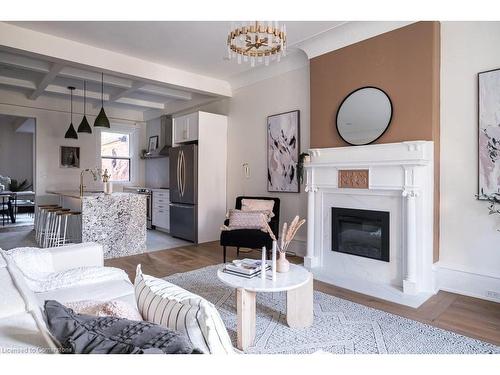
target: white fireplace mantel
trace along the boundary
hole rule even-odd
[[[416,307],[436,291],[432,268],[433,258],[433,141],[412,141],[397,143],[317,149],[310,149],[310,162],[305,165],[307,173],[306,191],[308,195],[308,237],[305,264],[319,280],[381,298]],[[331,251],[331,208],[336,206],[345,208],[372,209],[390,212],[390,263]],[[343,170],[353,170],[358,169],[368,170],[369,182],[367,189],[338,188],[338,171]]]

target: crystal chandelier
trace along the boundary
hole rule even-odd
[[[250,61],[251,67],[255,66],[256,62],[260,63],[264,62],[265,66],[269,65],[270,60],[275,60],[280,61],[281,56],[285,56],[286,52],[286,27],[284,24],[280,26],[277,22],[260,22],[256,21],[251,23],[243,23],[241,26],[234,28],[229,32],[227,40],[227,50],[229,59],[236,58],[238,63]]]

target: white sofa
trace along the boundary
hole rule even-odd
[[[0,353],[32,353],[57,352],[54,344],[46,327],[41,308],[45,300],[53,299],[63,303],[87,300],[96,300],[101,301],[122,300],[136,307],[133,284],[129,281],[123,280],[109,281],[65,288],[61,288],[41,293],[35,293],[28,287],[23,275],[14,262],[5,256],[4,252],[0,250]],[[84,243],[49,249],[53,269],[57,272],[84,266],[103,266],[103,251],[102,246],[96,243]]]

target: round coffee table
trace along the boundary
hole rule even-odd
[[[276,292],[287,291],[287,314],[286,319],[289,326],[293,328],[303,328],[311,326],[313,322],[313,279],[312,275],[306,268],[294,264],[290,264],[290,270],[286,273],[277,273],[275,282],[271,277],[271,271],[267,271],[265,281],[259,276],[249,279],[223,272],[223,268],[220,268],[217,273],[218,278],[227,285],[236,288],[237,306],[237,347],[241,350],[245,350],[252,345],[255,339],[256,309],[256,292]]]

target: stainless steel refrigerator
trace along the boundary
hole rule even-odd
[[[170,233],[172,236],[188,240],[197,243],[197,198],[198,194],[197,187],[198,183],[197,179],[198,173],[198,146],[195,144],[190,144],[177,147],[170,148],[169,153],[170,203]]]

